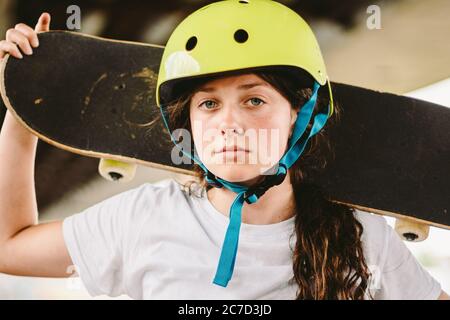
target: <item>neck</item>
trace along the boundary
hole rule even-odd
[[[291,218],[295,213],[295,202],[293,192],[293,188],[289,178],[289,174],[287,174],[285,180],[279,185],[273,187],[266,191],[264,195],[255,203],[249,204],[245,202],[242,211],[242,222],[248,224],[262,225],[263,224],[274,224]],[[230,208],[237,195],[237,194],[225,188],[211,188],[207,193],[208,198],[212,205],[221,213],[228,217]]]

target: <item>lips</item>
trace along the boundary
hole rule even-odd
[[[238,146],[227,146],[225,147],[224,147],[220,150],[216,150],[215,153],[219,153],[233,151],[235,152],[238,151],[250,152],[244,148],[242,148]]]

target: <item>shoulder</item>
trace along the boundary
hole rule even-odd
[[[184,188],[182,184],[174,179],[166,179],[158,182],[152,183],[144,183],[139,186],[124,192],[123,194],[125,197],[132,198],[145,204],[154,205],[156,201],[163,199],[174,199],[186,196],[185,195]],[[161,205],[164,202],[159,201]]]
[[[154,183],[144,183],[135,187],[114,195],[101,201],[71,217],[71,219],[84,219],[97,221],[100,219],[108,219],[117,221],[117,224],[121,224],[125,226],[130,223],[140,223],[144,220],[150,218],[154,212],[159,212],[164,211],[164,207],[181,202],[185,196],[180,183],[173,179],[167,179]]]
[[[127,198],[128,208],[126,211],[130,213],[130,219],[138,222],[148,218],[157,219],[166,219],[170,216],[176,215],[191,208],[190,199],[193,195],[193,193],[198,191],[195,183],[188,187],[183,183],[172,178],[153,183],[145,183],[137,187],[126,192],[125,198]]]
[[[409,250],[393,228],[387,224],[385,217],[368,213],[361,211],[355,212],[358,220],[363,224],[364,230],[362,240],[365,253],[366,262],[371,273],[370,289],[375,299],[436,299],[439,295],[441,291],[441,286],[428,272],[420,263]]]
[[[165,179],[157,182],[151,183],[144,183],[139,187],[146,191],[144,192],[151,193],[166,194],[176,194],[180,191],[181,185],[176,180],[171,178],[172,179]]]
[[[129,218],[132,219],[149,217],[149,215],[153,215],[156,213],[162,212],[176,204],[180,204],[186,200],[187,195],[182,184],[174,179],[170,178],[153,183],[144,183],[132,189],[126,191],[119,195],[126,204],[126,211],[130,214]]]

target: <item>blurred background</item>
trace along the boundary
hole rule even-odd
[[[310,24],[320,43],[331,80],[382,91],[413,96],[450,107],[450,56],[450,0],[400,0],[378,1],[354,0],[291,0],[282,2],[296,11]],[[47,11],[52,15],[51,29],[67,30],[66,21],[70,15],[66,9],[71,5],[77,5],[81,11],[81,27],[79,32],[122,40],[137,41],[165,45],[169,35],[179,22],[191,12],[213,1],[190,0],[176,0],[156,2],[130,0],[50,1],[0,0],[0,39],[4,39],[6,31],[20,21],[34,27],[41,12]],[[39,141],[36,162],[36,190],[41,222],[60,219],[81,211],[106,198],[144,183],[170,178],[184,181],[187,177],[181,175],[139,166],[135,179],[131,182],[122,184],[109,182],[100,177],[97,171],[98,160],[66,152]],[[17,277],[0,274],[0,299],[91,299],[78,278],[52,279]],[[429,238],[422,243],[405,243],[420,262],[442,285],[444,290],[450,293],[450,232],[431,227]],[[5,108],[0,102],[0,124],[4,121]],[[380,14],[374,29],[374,13],[378,8]],[[392,226],[394,219],[386,218]],[[110,299],[102,296],[95,299]],[[124,296],[116,299],[128,299]]]

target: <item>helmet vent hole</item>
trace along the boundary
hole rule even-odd
[[[241,29],[238,29],[234,34],[234,39],[239,43],[243,43],[247,41],[248,39],[248,34],[245,30]]]
[[[239,3],[243,4],[247,4],[250,2],[247,0],[240,0]]]
[[[193,50],[196,46],[197,42],[197,37],[193,36],[190,38],[189,39],[186,44],[186,50],[189,51]]]

